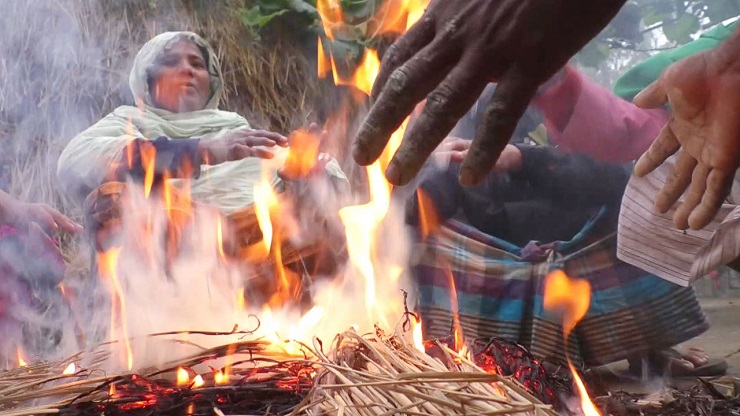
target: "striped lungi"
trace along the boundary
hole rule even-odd
[[[454,282],[461,327],[466,340],[496,336],[520,343],[536,356],[557,361],[565,360],[560,318],[543,309],[544,277],[552,270],[563,269],[570,277],[588,279],[593,291],[589,311],[571,335],[568,348],[572,361],[580,364],[599,365],[624,359],[633,354],[670,347],[699,335],[708,329],[708,324],[692,289],[675,285],[616,259],[616,237],[614,233],[595,241],[586,239],[591,223],[571,241],[547,246],[545,260],[523,261],[523,250],[459,222],[448,222],[436,235],[418,244],[419,255],[414,268],[414,275],[419,287],[419,308],[426,337],[439,338],[450,336],[453,326],[453,289],[450,284],[450,275]]]

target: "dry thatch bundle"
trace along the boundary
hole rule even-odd
[[[92,353],[91,365],[63,378],[64,382],[59,384],[61,369],[67,364],[82,359],[77,356],[59,363],[27,367],[0,374],[0,416],[23,416],[35,414],[91,415],[96,414],[207,414],[376,415],[381,414],[436,415],[497,414],[518,415],[552,415],[556,413],[529,394],[513,380],[494,374],[488,374],[466,358],[445,348],[446,360],[435,359],[417,350],[398,336],[387,337],[380,332],[365,337],[351,331],[338,336],[329,352],[324,354],[320,340],[314,339],[314,349],[304,345],[305,359],[289,358],[263,340],[245,340],[202,350],[186,358],[168,363],[163,368],[143,370],[140,375],[122,375],[95,377],[94,367],[107,357],[101,349]],[[228,370],[229,382],[219,384],[214,376],[225,370],[216,368],[185,385],[176,385],[172,379],[178,370],[208,365],[225,356],[235,357]],[[54,398],[47,404],[29,407],[29,403],[41,398]],[[204,333],[200,335],[222,336],[234,333]]]

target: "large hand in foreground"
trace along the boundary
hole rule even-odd
[[[640,158],[635,167],[635,175],[643,176],[660,166],[667,158],[679,151],[673,173],[668,179],[656,199],[656,208],[663,213],[667,212],[688,188],[684,201],[677,209],[674,215],[674,223],[680,229],[692,228],[699,229],[707,225],[714,217],[730,191],[740,162],[740,41],[740,33],[737,29],[730,40],[715,49],[698,54],[677,62],[668,68],[659,79],[644,90],[634,100],[637,105],[644,108],[659,107],[667,101],[672,109],[672,117],[648,151]]]
[[[398,185],[406,184],[415,176],[431,153],[471,106],[489,82],[497,82],[498,86],[486,115],[461,169],[461,183],[471,185],[481,180],[490,170],[506,145],[520,118],[540,85],[551,77],[615,15],[624,0],[583,1],[579,0],[467,0],[463,1],[433,0],[420,21],[416,24],[387,51],[373,89],[374,104],[360,130],[354,146],[354,158],[359,164],[366,165],[376,160],[386,146],[389,137],[401,124],[417,103],[426,97],[425,108],[406,136],[386,172],[389,182]]]

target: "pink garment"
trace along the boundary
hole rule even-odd
[[[543,113],[548,134],[553,144],[557,144],[565,151],[583,153],[603,162],[624,163],[637,159],[645,152],[668,120],[669,112],[664,109],[644,110],[616,96],[606,89],[593,82],[568,65],[564,78],[555,85],[548,88],[535,99],[534,103]]]

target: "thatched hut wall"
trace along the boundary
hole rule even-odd
[[[323,118],[328,111],[318,108],[337,92],[317,79],[315,68],[315,38],[306,35],[303,29],[287,24],[264,31],[258,43],[240,21],[238,9],[250,6],[247,0],[54,0],[50,1],[4,1],[0,7],[0,139],[2,143],[2,159],[9,162],[11,190],[22,198],[43,201],[68,208],[56,190],[55,166],[57,156],[72,137],[120,104],[132,102],[128,86],[128,73],[135,54],[145,41],[166,30],[191,30],[200,33],[214,45],[222,63],[226,80],[227,96],[222,108],[244,114],[254,125],[286,133],[308,121]]]

